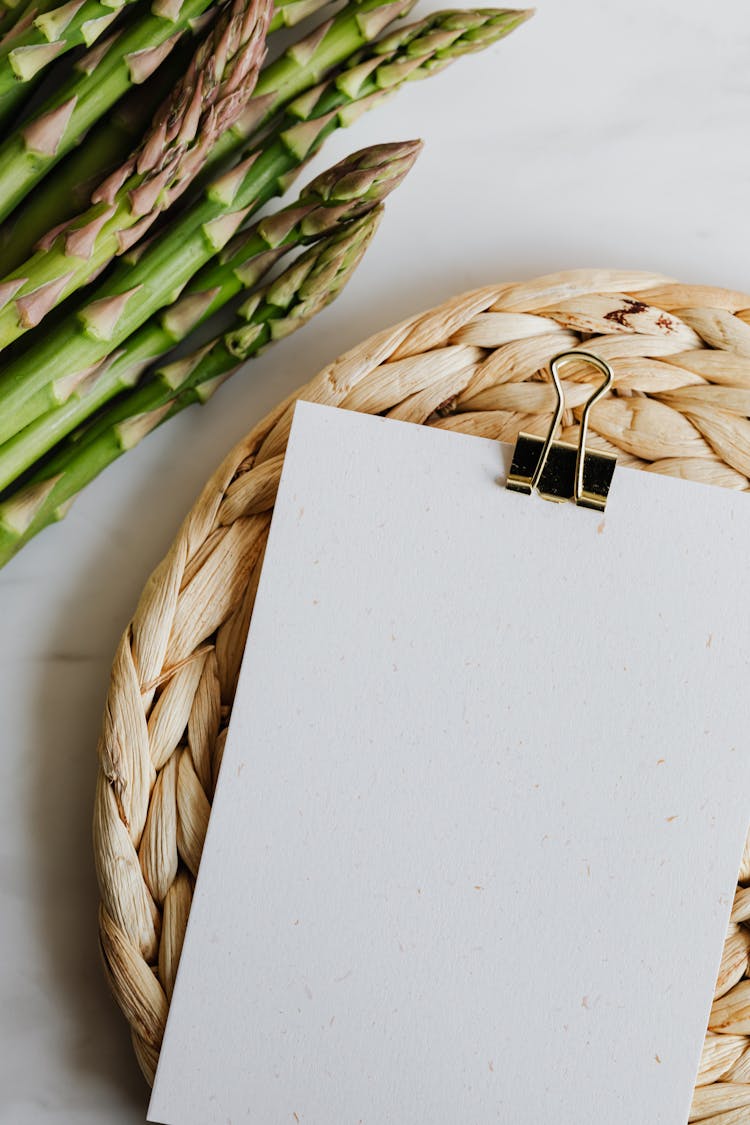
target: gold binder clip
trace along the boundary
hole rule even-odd
[[[506,485],[508,489],[529,495],[535,488],[544,499],[558,502],[573,500],[578,505],[604,511],[616,462],[615,456],[585,449],[589,411],[609,389],[613,381],[613,372],[609,365],[597,356],[587,352],[574,350],[555,355],[550,364],[552,380],[557,396],[557,404],[552,422],[545,439],[522,432],[518,436]],[[554,440],[564,409],[563,392],[558,368],[572,361],[590,363],[604,375],[604,380],[585,403],[581,419],[578,446]]]

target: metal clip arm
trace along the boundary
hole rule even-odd
[[[584,351],[569,351],[555,355],[550,364],[550,371],[557,398],[557,403],[549,431],[544,439],[525,433],[518,435],[506,488],[528,494],[535,490],[545,499],[560,502],[572,499],[578,505],[604,510],[617,458],[609,454],[586,450],[589,414],[591,409],[611,387],[613,380],[612,368],[598,356]],[[589,363],[603,374],[604,379],[585,403],[581,419],[578,447],[554,439],[564,411],[564,397],[558,369],[573,361]]]

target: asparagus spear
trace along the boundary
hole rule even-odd
[[[164,315],[154,317],[129,339],[127,348],[103,370],[90,387],[84,382],[62,405],[44,414],[0,448],[0,492],[12,483],[63,438],[115,396],[134,385],[146,367],[162,357],[206,319],[236,295],[253,288],[284,254],[298,247],[320,240],[380,204],[404,179],[422,147],[420,140],[376,145],[350,155],[311,181],[294,202],[236,237],[216,265],[198,275],[193,286]]]
[[[196,52],[185,76],[155,117],[140,146],[94,191],[89,209],[60,232],[50,231],[49,241],[21,268],[23,277],[12,283],[16,293],[6,319],[5,343],[38,324],[57,303],[96,274],[115,254],[131,247],[186,188],[202,166],[214,142],[243,109],[254,88],[265,51],[265,40],[273,0],[234,0],[224,10]],[[2,317],[0,313],[0,340],[2,336]]]
[[[118,457],[132,448],[152,430],[193,403],[204,403],[241,363],[259,354],[264,347],[300,328],[336,298],[356,269],[375,231],[383,209],[380,204],[368,214],[328,236],[305,253],[285,273],[255,297],[245,311],[242,326],[214,342],[209,352],[202,349],[198,356],[165,369],[125,403],[117,403],[73,439],[68,439],[26,486],[0,504],[0,566],[4,565],[20,548],[47,525],[64,517],[77,493]],[[225,365],[210,359],[210,354],[227,356]],[[208,375],[208,363],[216,367],[218,374]]]
[[[168,55],[182,34],[211,5],[211,0],[156,0],[154,6],[121,33],[116,32],[105,41],[98,43],[74,64],[70,76],[51,97],[15,130],[8,135],[0,146],[0,218],[5,218],[24,197],[114,104],[132,86],[144,82]]]
[[[411,141],[371,146],[346,157],[312,180],[293,203],[236,235],[219,255],[197,273],[176,303],[154,318],[128,341],[128,348],[147,332],[151,333],[152,347],[156,348],[157,338],[151,326],[159,328],[159,351],[151,354],[158,359],[172,346],[248,287],[257,284],[262,273],[284,253],[297,245],[315,241],[328,233],[338,224],[347,223],[385,199],[407,175],[422,148],[422,141]]]
[[[87,135],[85,143],[80,144],[58,165],[54,176],[49,176],[39,183],[8,218],[0,229],[0,257],[4,271],[10,272],[32,255],[39,242],[48,231],[79,214],[86,205],[96,187],[114,167],[121,163],[143,134],[155,112],[188,64],[190,55],[181,49],[187,37],[183,36],[181,43],[145,86],[139,86],[130,91],[106,118],[95,125]]]
[[[40,13],[33,7],[0,44],[0,116],[6,117],[11,109],[24,100],[50,63],[74,47],[83,44],[90,48],[116,19],[121,9],[134,0],[66,0],[61,5]]]
[[[26,2],[19,0],[15,3],[11,3],[6,0],[0,4],[0,36],[5,37],[13,28],[21,18],[30,5]]]
[[[147,83],[135,86],[117,105],[114,112],[96,123],[86,136],[86,141],[65,156],[54,177],[46,176],[23,201],[23,207],[17,207],[0,230],[0,258],[4,271],[11,271],[30,257],[45,234],[81,212],[86,206],[94,189],[111,170],[123,161],[142,135],[155,111],[186,69],[194,46],[184,34],[167,59]],[[277,0],[271,31],[283,27],[289,28],[324,4],[327,0]],[[195,24],[196,28],[206,19],[205,15]],[[262,70],[258,85],[265,82]]]
[[[20,23],[25,26],[28,21],[27,17],[32,19],[56,6],[59,0],[2,0],[0,7],[0,34],[6,39],[11,34],[16,32]]]
[[[145,224],[136,225],[138,207],[130,206],[127,196],[129,184],[120,191],[116,174],[94,198],[94,205],[71,225],[59,232],[52,231],[47,244],[0,283],[0,349],[40,321],[56,304],[96,275],[113,257],[133,244],[136,235],[142,234]],[[352,4],[335,19],[315,29],[311,36],[290,48],[280,60],[265,72],[265,80],[248,110],[255,125],[265,120],[287,100],[307,88],[329,69],[338,64],[411,4],[414,0],[365,0],[365,4]],[[243,134],[250,125],[245,113],[242,128]],[[150,143],[158,148],[158,132]],[[136,227],[133,237],[126,235],[130,227]],[[32,317],[27,313],[29,301],[32,305]],[[203,151],[204,159],[209,150],[206,146]],[[219,132],[213,130],[212,142]],[[225,130],[233,123],[227,120]]]
[[[128,28],[97,44],[76,63],[69,79],[37,110],[0,144],[0,220],[8,216],[26,195],[78,142],[91,127],[102,118],[127,90],[146,81],[167,57],[186,29],[201,19],[214,0],[154,0],[150,8]],[[271,23],[271,30],[294,24],[323,5],[324,0],[277,0],[276,11]]]
[[[55,327],[7,368],[0,380],[0,441],[5,441],[40,415],[64,401],[84,379],[96,378],[96,367],[157,310],[173,302],[193,275],[224,247],[254,209],[287,188],[296,171],[333,131],[348,124],[405,82],[432,75],[461,55],[487,47],[525,20],[529,13],[501,10],[440,12],[364,48],[337,77],[306,92],[290,105],[280,131],[264,145],[244,153],[237,165],[208,188],[206,195],[175,222],[131,265],[121,263],[78,312],[76,322]],[[315,66],[316,50],[308,65]]]

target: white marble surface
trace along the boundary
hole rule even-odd
[[[0,1123],[143,1123],[147,1099],[121,1018],[109,998],[96,957],[96,891],[90,848],[90,812],[99,719],[113,650],[149,572],[162,556],[194,495],[225,451],[281,397],[362,336],[465,288],[577,266],[650,268],[682,279],[750,290],[748,117],[750,109],[750,16],[743,0],[711,4],[688,0],[540,0],[534,20],[504,44],[423,84],[415,84],[326,147],[324,165],[365,144],[420,135],[428,145],[412,175],[391,202],[376,242],[348,291],[312,328],[280,345],[231,383],[203,410],[188,411],[107,472],[79,500],[64,523],[42,535],[0,574],[2,741],[0,767]]]

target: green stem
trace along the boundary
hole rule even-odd
[[[139,210],[132,205],[129,180],[114,196],[104,198],[76,220],[74,228],[62,230],[49,245],[22,264],[3,282],[10,297],[0,310],[0,349],[8,345],[38,323],[55,306],[94,277],[121,251],[121,233],[139,224]],[[365,43],[371,34],[404,10],[413,0],[369,0],[353,5],[312,33],[310,39],[296,44],[265,71],[244,113],[241,134],[233,140],[233,149],[239,154],[247,131],[255,131],[263,121],[270,119],[288,100],[308,88]],[[184,260],[192,255],[197,263],[184,280],[221,246],[213,245],[211,231],[201,231],[202,224],[230,210],[207,201],[202,218],[200,202],[171,228],[178,231],[179,247],[169,246],[168,255],[176,253]],[[92,243],[87,244],[85,255],[69,251],[68,239],[82,228],[97,231]],[[185,244],[183,232],[187,223],[195,236]],[[157,243],[157,247],[170,242],[169,233]],[[33,303],[33,316],[28,313],[29,298]],[[252,202],[248,197],[245,208]]]
[[[14,38],[18,31],[19,27],[25,27],[28,21],[27,17],[30,12],[33,18],[48,11],[59,3],[59,0],[19,0],[15,3],[5,1],[0,12],[0,34],[7,40],[12,32]]]
[[[0,447],[0,491],[4,490],[44,456],[59,441],[98,411],[106,402],[137,383],[145,367],[158,360],[237,294],[253,289],[284,254],[297,247],[316,243],[375,208],[397,187],[412,166],[422,144],[417,140],[393,144],[376,145],[348,156],[310,182],[295,202],[235,238],[222,260],[211,269],[199,273],[177,303],[160,316],[155,316],[128,339],[126,348],[79,385],[61,406],[46,412]]]
[[[0,47],[0,119],[5,119],[14,108],[25,100],[44,74],[50,63],[80,44],[90,47],[105,33],[117,18],[121,9],[134,0],[86,0],[76,9],[77,0],[67,0],[59,6],[38,14],[22,31],[9,37]]]
[[[210,6],[212,0],[185,0],[177,19],[164,18],[149,12],[119,36],[111,38],[101,58],[94,50],[76,63],[70,77],[34,115],[0,145],[0,219],[5,218],[28,193],[126,92],[148,67],[149,59],[140,52],[153,51],[154,66],[160,51],[168,52],[172,37],[177,37]]]
[[[38,242],[51,230],[62,225],[85,209],[95,188],[111,170],[123,161],[142,135],[154,113],[186,68],[194,48],[192,36],[184,37],[145,85],[134,87],[104,120],[99,121],[79,144],[65,157],[53,176],[45,177],[6,220],[0,232],[0,257],[5,272],[9,273],[31,256]]]
[[[5,37],[9,33],[22,17],[27,9],[31,6],[27,0],[22,5],[20,4],[15,8],[6,4],[0,5],[0,36]]]
[[[194,403],[204,403],[233,370],[262,351],[268,345],[287,336],[304,325],[338,296],[358,265],[378,225],[382,205],[314,247],[257,297],[241,322],[248,341],[243,350],[230,350],[232,333],[213,342],[209,353],[204,352],[160,373],[123,402],[114,402],[105,414],[60,446],[46,466],[23,488],[0,503],[0,567],[44,527],[64,516],[76,494],[104,469],[160,425]]]
[[[205,197],[162,234],[133,265],[121,263],[78,314],[78,328],[69,323],[57,327],[6,369],[0,381],[0,399],[4,405],[0,421],[0,442],[9,438],[40,415],[64,401],[58,380],[62,370],[68,391],[126,339],[157,310],[173,302],[196,271],[222,249],[251,212],[288,187],[291,178],[332,132],[347,124],[406,81],[428,76],[443,68],[454,58],[489,45],[524,20],[526,13],[490,10],[482,12],[444,12],[387,37],[356,56],[338,78],[301,96],[290,108],[280,133],[260,150],[250,150],[235,168],[209,189]],[[348,35],[342,35],[342,23],[334,21],[315,53],[314,67],[321,52],[330,66],[337,51],[345,58],[351,51],[352,41],[369,39],[367,15],[373,10],[364,5],[353,15],[347,12]],[[381,19],[401,10],[400,4],[377,13]],[[305,89],[306,67],[298,72],[298,82]]]
[[[0,221],[8,216],[20,202],[112,107],[131,87],[145,81],[167,55],[181,34],[195,23],[212,4],[214,0],[184,0],[177,15],[161,16],[150,10],[118,35],[113,35],[106,44],[98,44],[74,65],[71,76],[34,114],[0,144]],[[286,26],[320,5],[320,0],[279,0],[270,30]]]

